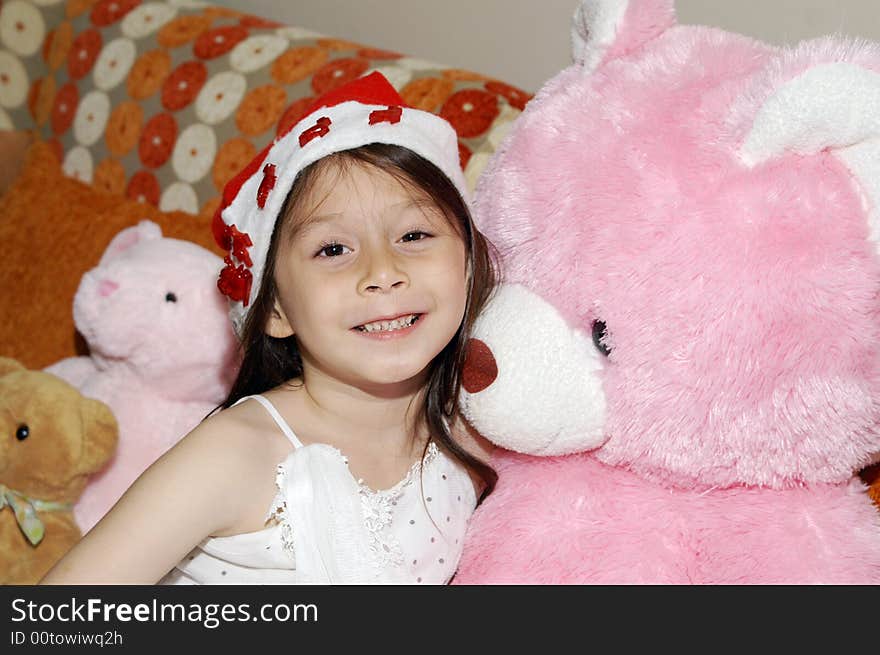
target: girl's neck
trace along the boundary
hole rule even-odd
[[[329,376],[320,370],[307,368],[302,378],[304,397],[315,417],[346,440],[344,435],[351,435],[353,444],[367,439],[374,444],[380,443],[386,451],[409,455],[415,442],[422,441],[415,436],[423,431],[418,429],[422,423],[420,411],[424,397],[424,375],[395,385],[383,385],[379,387],[370,387],[348,383]]]

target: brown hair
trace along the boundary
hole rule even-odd
[[[466,306],[462,322],[453,338],[430,364],[422,410],[423,419],[433,439],[441,444],[469,469],[477,473],[485,485],[480,501],[492,492],[498,476],[490,466],[466,451],[453,438],[445,421],[456,416],[467,342],[475,320],[490,297],[497,283],[496,254],[491,245],[474,226],[467,206],[454,184],[435,165],[402,146],[371,144],[361,147],[332,154],[306,167],[298,174],[282,207],[270,242],[260,289],[245,321],[241,336],[242,364],[228,396],[219,407],[228,408],[243,397],[264,392],[303,375],[302,362],[295,336],[276,338],[265,334],[266,324],[274,309],[277,288],[274,280],[275,260],[284,226],[297,211],[320,173],[332,164],[341,165],[358,164],[370,166],[390,174],[406,185],[420,189],[442,210],[464,240],[470,271]]]

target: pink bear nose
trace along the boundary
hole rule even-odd
[[[98,285],[98,292],[100,296],[105,297],[110,295],[114,292],[119,288],[119,284],[109,280],[101,280]]]
[[[466,346],[466,353],[464,366],[462,374],[462,385],[469,394],[478,393],[491,385],[497,377],[498,373],[497,364],[491,350],[485,343],[478,339],[470,339]]]

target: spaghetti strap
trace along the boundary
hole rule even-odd
[[[263,406],[273,419],[276,424],[293,445],[296,448],[301,448],[303,445],[293,431],[274,406],[269,399],[259,394],[246,396],[238,400],[234,405],[236,405],[246,400],[251,399],[257,400]]]

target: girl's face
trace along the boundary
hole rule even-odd
[[[368,388],[411,381],[418,384],[431,361],[452,340],[463,319],[467,293],[467,265],[464,241],[449,220],[429,197],[374,167],[353,163],[344,169],[329,167],[320,172],[301,206],[308,211],[304,218],[293,217],[293,228],[281,233],[275,269],[277,293],[274,316],[268,321],[267,332],[274,337],[296,336],[305,372],[316,370],[348,384]]]

